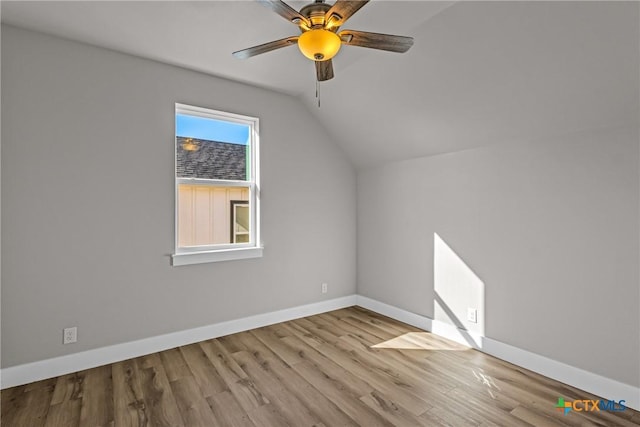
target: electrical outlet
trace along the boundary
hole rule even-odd
[[[328,284],[326,283],[322,283],[321,288],[321,292],[323,293],[327,293],[328,291]]]
[[[468,308],[467,315],[467,320],[472,323],[477,323],[477,309],[473,308]]]
[[[77,342],[77,327],[71,327],[69,328],[65,328],[63,331],[63,344],[68,344]]]

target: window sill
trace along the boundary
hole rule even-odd
[[[172,254],[172,266],[179,266],[206,263],[226,261],[245,259],[262,257],[263,247],[250,247],[248,248],[228,249],[220,250]]]

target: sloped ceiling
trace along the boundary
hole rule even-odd
[[[491,2],[373,1],[352,17],[344,28],[413,36],[416,43],[407,54],[399,54],[345,46],[333,61],[337,78],[320,84],[321,108],[316,107],[314,66],[293,46],[242,61],[232,57],[230,52],[297,33],[296,27],[254,1],[152,1],[130,2],[103,1],[41,2],[2,1],[2,22],[80,41],[291,94],[312,112],[358,167],[391,161],[461,150],[490,144],[522,141],[587,129],[638,121],[640,57],[639,4],[635,2]],[[288,4],[299,10],[306,2],[292,1]]]

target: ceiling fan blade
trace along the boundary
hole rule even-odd
[[[298,37],[296,36],[290,37],[278,40],[255,46],[245,49],[238,51],[232,53],[233,56],[239,59],[246,59],[250,57],[265,53],[270,51],[289,46],[297,44]]]
[[[291,22],[297,25],[303,23],[310,27],[310,23],[307,18],[302,15],[290,6],[284,2],[280,0],[256,0],[264,6],[269,8],[273,11],[286,19]]]
[[[341,39],[343,44],[370,48],[402,53],[407,51],[413,44],[413,38],[404,36],[391,35],[351,30],[345,30],[338,33]]]
[[[344,22],[348,19],[367,3],[370,0],[353,1],[355,0],[337,0],[335,4],[329,9],[325,15],[325,21],[329,23],[330,27],[338,27],[344,24]],[[330,17],[334,16],[334,18]]]
[[[331,79],[334,77],[334,73],[331,59],[324,61],[315,61],[316,72],[318,81],[326,81]]]

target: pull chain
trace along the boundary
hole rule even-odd
[[[318,102],[318,107],[319,109],[321,105],[320,94],[320,85],[318,80],[316,78],[316,93],[315,95]]]

